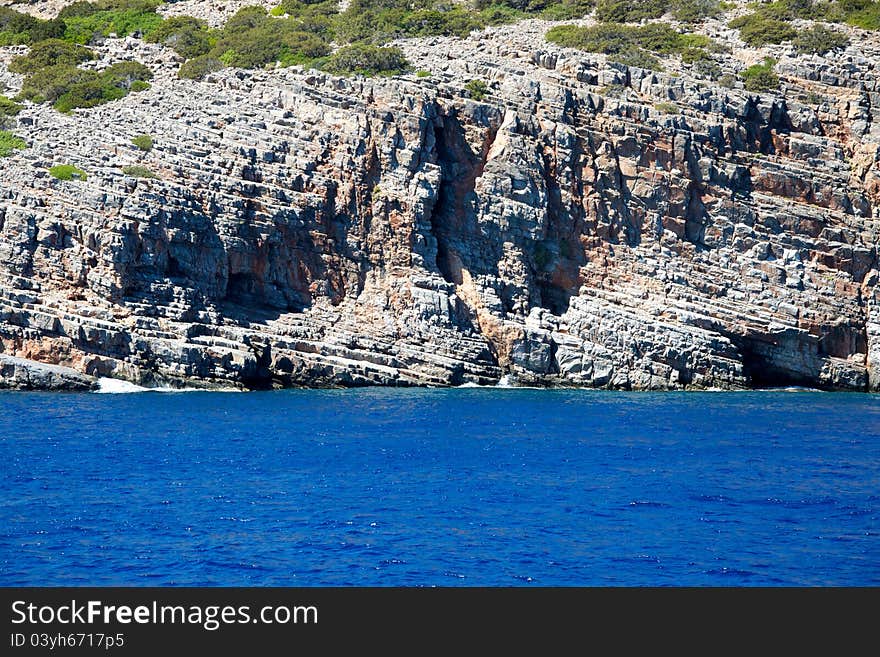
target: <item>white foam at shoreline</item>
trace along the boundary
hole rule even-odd
[[[95,392],[99,394],[125,394],[147,392],[164,392],[168,393],[189,392],[239,392],[239,390],[234,388],[206,389],[189,387],[185,388],[159,387],[148,387],[140,386],[124,380],[103,377],[98,379],[99,389]]]

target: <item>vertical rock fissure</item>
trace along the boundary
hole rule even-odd
[[[576,293],[580,283],[578,272],[578,249],[572,247],[572,241],[576,240],[580,217],[576,212],[568,211],[563,207],[562,192],[559,184],[557,154],[551,147],[545,147],[542,153],[542,173],[547,196],[545,238],[543,242],[538,244],[533,265],[535,282],[540,298],[537,305],[557,315],[561,315],[568,311],[571,298]]]
[[[464,129],[453,110],[439,118],[433,126],[437,163],[441,171],[440,189],[429,219],[431,233],[437,241],[437,268],[447,282],[461,284],[461,261],[462,254],[455,244],[463,243],[477,233],[475,199],[476,182],[485,168],[487,155],[498,129],[490,127],[480,153],[474,153],[467,142]]]
[[[441,170],[441,177],[436,201],[432,207],[429,219],[431,235],[435,238],[437,246],[436,260],[435,265],[445,280],[450,283],[454,282],[450,265],[449,242],[449,231],[444,225],[446,217],[455,201],[450,178],[448,155],[446,147],[446,136],[444,127],[441,125],[432,125],[437,159],[437,163]]]

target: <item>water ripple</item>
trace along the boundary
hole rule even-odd
[[[703,585],[875,585],[880,583],[880,397],[869,395],[789,393],[668,394],[504,389],[424,390],[291,391],[250,394],[17,395],[0,392],[0,585],[404,585],[408,586]]]

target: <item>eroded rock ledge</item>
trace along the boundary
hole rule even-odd
[[[550,23],[528,21],[459,40],[423,39],[398,43],[429,78],[343,79],[308,70],[222,71],[202,83],[178,80],[173,52],[134,40],[108,40],[100,51],[146,61],[157,74],[152,90],[66,117],[47,107],[29,107],[16,118],[27,131],[31,148],[0,161],[0,346],[4,379],[12,356],[69,367],[85,375],[119,377],[141,384],[229,387],[492,384],[506,374],[523,383],[636,389],[729,388],[790,384],[852,390],[880,389],[880,300],[877,252],[880,217],[878,44],[873,36],[858,31],[844,56],[804,58],[773,46],[785,92],[766,96],[721,87],[684,69],[658,73],[605,62],[605,57],[556,48],[540,37]],[[703,28],[735,46],[730,64],[758,61],[767,52],[746,49],[712,20]],[[55,181],[45,168],[64,161],[89,172],[86,182]],[[489,82],[491,94],[480,103],[467,98],[463,86],[475,77]],[[160,177],[150,181],[123,176],[122,165],[146,165]],[[129,140],[141,132],[154,135],[155,148],[140,154]],[[0,78],[17,83],[4,67],[15,48],[1,48]]]

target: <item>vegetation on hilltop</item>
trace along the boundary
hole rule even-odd
[[[594,17],[599,21],[621,23],[639,22],[643,20],[657,19],[669,13],[677,20],[683,22],[696,22],[718,15],[725,6],[718,0],[598,0]]]
[[[849,43],[849,38],[840,31],[819,25],[815,25],[807,30],[802,31],[792,39],[792,44],[799,54],[818,54],[823,55],[833,50],[845,48]]]
[[[219,29],[212,29],[203,21],[190,16],[163,17],[156,12],[161,0],[81,0],[68,5],[51,21],[38,19],[7,8],[0,8],[0,44],[39,44],[51,38],[52,46],[40,46],[57,61],[35,56],[20,62],[21,72],[30,75],[57,66],[78,67],[89,51],[75,49],[73,45],[88,46],[110,36],[133,36],[170,47],[185,60],[179,76],[197,80],[224,67],[260,68],[265,66],[301,64],[338,73],[357,73],[365,75],[395,74],[410,69],[399,52],[385,48],[389,41],[403,37],[436,36],[462,36],[485,26],[515,21],[530,16],[560,19],[583,17],[593,10],[594,0],[473,0],[468,5],[448,0],[354,0],[340,13],[337,0],[284,0],[269,13],[261,6],[244,6]],[[678,2],[710,2],[715,0],[674,0]],[[73,77],[78,85],[82,74],[76,72]],[[119,94],[108,90],[108,98]],[[65,50],[59,43],[69,44]]]
[[[117,37],[131,36],[141,36],[155,29],[163,22],[163,18],[155,12],[162,0],[98,0],[94,2],[78,1],[62,9],[58,16],[65,23],[64,39],[73,43],[88,44],[114,33]]]
[[[341,74],[356,73],[364,75],[391,75],[401,73],[409,68],[409,64],[401,51],[397,48],[381,47],[364,44],[351,44],[340,48],[325,60],[323,67],[330,72]]]
[[[465,4],[451,0],[352,0],[342,12],[336,0],[283,0],[268,13],[262,6],[244,6],[220,28],[211,28],[203,21],[190,16],[163,17],[156,12],[162,0],[80,0],[65,7],[55,19],[43,20],[0,6],[0,45],[31,45],[30,53],[14,59],[9,69],[26,77],[19,99],[52,103],[61,111],[97,105],[149,87],[150,71],[137,62],[120,62],[101,72],[90,69],[95,54],[89,47],[111,36],[133,36],[171,48],[184,60],[179,71],[180,78],[200,79],[225,67],[254,68],[295,65],[320,68],[336,74],[393,75],[412,70],[400,51],[387,45],[396,38],[434,36],[462,37],[476,29],[535,16],[555,20],[579,18],[592,12],[601,23],[592,27],[558,26],[547,32],[548,40],[561,45],[608,54],[613,61],[659,70],[659,56],[679,56],[699,73],[716,79],[720,71],[712,56],[721,49],[708,37],[678,31],[667,24],[643,22],[667,15],[681,22],[696,22],[718,15],[730,5],[720,0],[471,0]],[[846,46],[849,40],[838,30],[819,25],[800,31],[791,22],[796,19],[842,22],[868,29],[880,29],[880,0],[773,0],[730,22],[750,46],[791,42],[799,54],[824,54]],[[10,115],[1,105],[0,114]]]
[[[880,30],[880,2],[875,0],[775,0],[770,3],[755,5],[753,11],[730,21],[729,26],[739,29],[741,38],[748,44],[755,47],[791,41],[800,53],[826,53],[834,49],[846,47],[848,41],[845,36],[837,30],[816,26],[804,31],[798,31],[790,22],[796,19],[822,21],[830,23],[844,23],[870,30]]]
[[[70,62],[63,62],[34,69],[25,79],[18,98],[37,103],[49,102],[61,112],[68,112],[76,108],[91,107],[124,97],[131,91],[142,90],[147,80],[152,79],[152,73],[149,68],[139,62],[127,61],[114,64],[101,72],[79,68]],[[19,67],[28,68],[28,62],[19,62]]]
[[[547,40],[562,46],[580,49],[588,52],[605,53],[611,60],[629,65],[656,70],[661,68],[656,55],[678,55],[687,63],[710,59],[713,52],[720,52],[723,48],[706,36],[679,32],[668,24],[655,22],[639,26],[611,23],[606,23],[585,27],[562,25],[550,29],[546,34]]]

